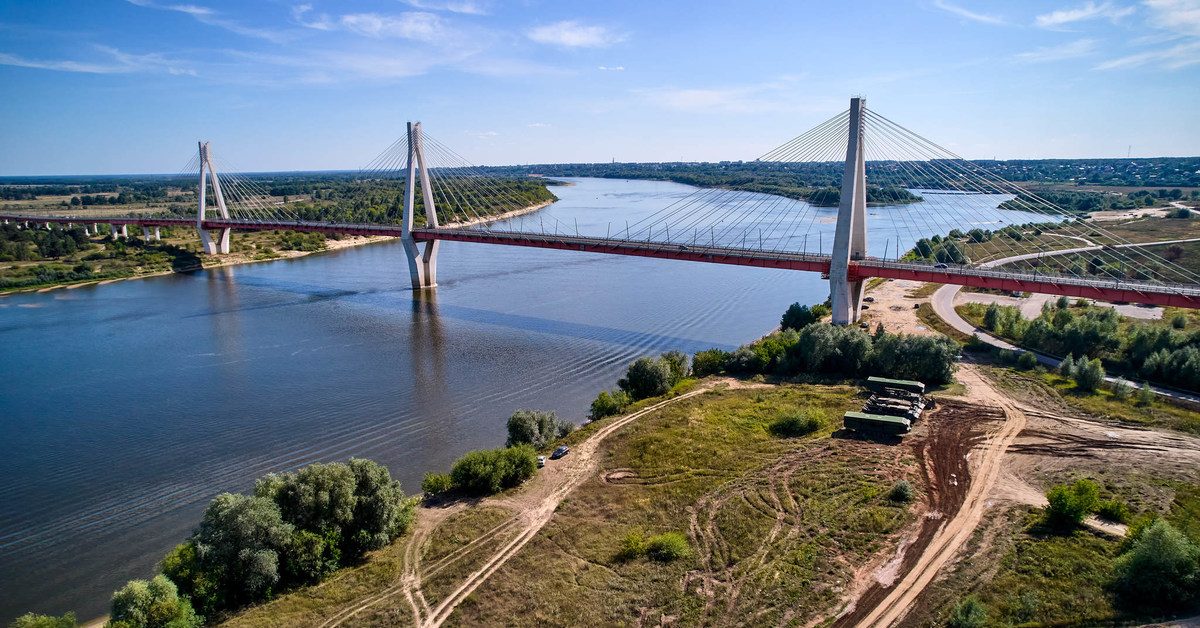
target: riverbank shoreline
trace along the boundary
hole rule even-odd
[[[0,291],[0,297],[17,294],[44,293],[62,289],[75,289],[91,285],[95,286],[124,281],[168,275],[172,274],[247,264],[299,258],[314,254],[389,241],[397,238],[389,236],[346,236],[341,239],[326,239],[324,248],[316,251],[278,251],[279,256],[265,259],[230,259],[240,253],[229,254],[224,260],[217,256],[209,256],[219,260],[215,263],[202,263],[201,268],[182,271],[172,270],[133,275],[129,277],[124,277],[67,282],[51,285]],[[510,219],[548,207],[559,199],[552,200],[503,213],[495,216],[485,216],[441,225],[445,228],[459,228]]]

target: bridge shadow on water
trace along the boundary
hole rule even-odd
[[[184,318],[199,318],[306,305],[325,301],[344,300],[350,302],[374,296],[394,294],[408,294],[412,297],[413,325],[423,318],[435,317],[444,320],[453,320],[497,326],[515,330],[587,340],[619,346],[641,347],[664,350],[677,349],[690,354],[712,348],[727,350],[737,349],[735,345],[649,332],[644,332],[556,319],[495,311],[467,306],[439,303],[436,292],[417,294],[407,289],[352,290],[336,289],[293,282],[237,277],[236,283],[250,287],[261,287],[305,296],[306,298],[284,302],[240,307],[225,301],[210,310],[190,315]],[[231,274],[214,273],[208,277],[211,282],[236,282]],[[397,302],[371,300],[364,303],[379,306],[382,302],[399,307]]]

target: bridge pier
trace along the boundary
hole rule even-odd
[[[119,236],[128,237],[128,230],[127,225],[123,224],[119,226],[119,230],[117,224],[110,224],[112,236],[115,240]]]
[[[437,253],[439,241],[435,240],[425,242],[423,251],[412,235],[415,209],[415,190],[418,179],[417,172],[418,168],[427,227],[438,228],[438,223],[432,191],[423,151],[420,123],[410,123],[408,125],[408,155],[407,174],[401,235],[401,240],[407,257],[412,285],[415,290],[419,290],[436,287],[436,275]]]
[[[848,145],[829,277],[832,314],[832,323],[839,325],[853,324],[859,320],[865,283],[860,279],[850,276],[850,261],[866,258],[867,249],[865,223],[866,194],[864,146],[863,98],[851,98]]]

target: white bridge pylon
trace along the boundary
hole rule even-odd
[[[433,193],[425,158],[421,133],[421,124],[409,122],[407,129],[408,136],[407,161],[407,171],[403,212],[401,238],[409,265],[413,289],[419,290],[436,287],[436,260],[439,240],[426,241],[423,251],[411,233],[414,226],[416,184],[418,179],[417,171],[419,167],[419,178],[427,227],[435,228],[439,227]]]
[[[230,217],[220,185],[219,179],[211,160],[210,146],[208,142],[199,142],[200,169],[199,192],[199,202],[197,224],[205,254],[230,253],[231,228],[220,228],[214,239],[214,234],[205,229],[204,223],[207,217],[206,194],[206,184],[205,175],[207,170],[217,202],[217,209],[221,219],[228,220]]]
[[[846,325],[859,321],[865,282],[860,280],[851,282],[848,275],[850,261],[864,259],[867,253],[866,230],[866,185],[865,176],[863,98],[851,98],[849,122],[848,144],[829,276],[832,313],[832,322],[837,325]]]

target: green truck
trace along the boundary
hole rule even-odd
[[[871,376],[867,379],[867,388],[873,392],[880,393],[885,393],[890,389],[899,390],[920,395],[924,395],[925,391],[925,385],[918,381],[891,379]]]
[[[909,432],[912,423],[907,419],[899,417],[864,413],[860,412],[848,411],[843,416],[845,427],[861,433],[891,435],[900,435]]]

